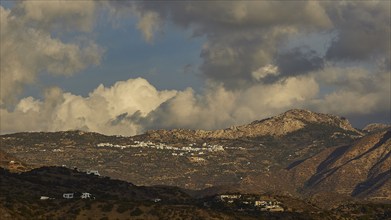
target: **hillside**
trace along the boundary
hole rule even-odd
[[[391,130],[380,132],[365,137],[357,141],[353,144],[344,146],[329,148],[297,165],[291,169],[292,177],[292,181],[301,186],[304,193],[314,195],[320,195],[324,201],[324,195],[331,192],[346,196],[352,196],[356,198],[365,199],[373,201],[391,201]]]

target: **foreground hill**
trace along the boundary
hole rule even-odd
[[[377,204],[347,204],[332,210],[323,210],[308,202],[293,197],[252,194],[224,194],[201,198],[193,198],[179,188],[163,186],[145,187],[137,186],[127,182],[91,175],[62,167],[43,167],[18,174],[0,168],[0,218],[5,220],[12,219],[217,219],[347,219],[365,218],[376,219],[384,219],[391,216],[391,205]],[[72,194],[74,198],[64,198],[64,194]],[[82,194],[89,193],[89,198],[80,198]]]
[[[371,132],[358,130],[352,127],[346,119],[331,115],[295,109],[268,119],[253,122],[247,125],[212,131],[179,129],[150,131],[144,134],[132,137],[108,136],[95,133],[79,131],[20,133],[1,136],[2,149],[7,155],[20,161],[30,169],[43,166],[57,166],[76,167],[81,171],[96,170],[103,175],[141,185],[164,185],[175,186],[195,191],[198,197],[227,192],[258,193],[269,193],[292,196],[305,199],[311,199],[326,207],[331,207],[350,200],[390,201],[389,195],[390,145],[389,131],[387,127],[372,126]]]
[[[173,219],[177,218],[186,219],[191,219],[194,217],[205,219],[235,219],[237,215],[231,213],[225,214],[221,212],[203,209],[196,206],[196,201],[176,187],[141,187],[122,181],[103,178],[93,175],[88,175],[82,172],[61,167],[43,167],[19,174],[11,173],[8,170],[0,169],[0,186],[1,190],[0,195],[0,207],[1,219],[103,219]],[[86,192],[91,193],[91,198],[81,199],[80,195]],[[73,193],[74,198],[68,199],[63,198],[63,193]],[[244,215],[242,219],[247,219]]]

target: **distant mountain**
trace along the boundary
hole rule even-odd
[[[362,129],[365,132],[370,133],[379,131],[384,130],[390,129],[391,127],[391,125],[389,124],[373,123],[371,124],[369,124]]]
[[[16,160],[28,164],[31,168],[45,166],[58,166],[75,167],[84,171],[91,169],[98,170],[102,175],[131,182],[137,185],[164,185],[180,187],[200,195],[205,196],[215,193],[231,192],[256,193],[263,192],[311,199],[319,204],[327,206],[350,200],[391,201],[387,196],[390,176],[390,130],[386,128],[371,132],[356,130],[346,119],[336,116],[295,109],[267,119],[255,121],[250,124],[212,131],[179,129],[167,130],[156,130],[132,137],[107,136],[96,133],[79,131],[20,133],[0,136],[3,152]],[[5,161],[2,166],[8,168]]]
[[[269,136],[280,137],[305,128],[311,126],[323,126],[335,128],[354,135],[362,135],[362,132],[352,127],[352,126],[347,119],[328,114],[316,113],[307,110],[293,109],[274,117],[253,122],[247,125],[237,126],[221,130],[208,131],[202,130],[187,130],[183,129],[165,130],[156,130],[147,132],[146,134],[149,138],[156,139],[163,138],[166,136],[175,137],[181,139],[188,139],[193,140],[210,138],[208,139],[229,139],[248,138],[264,136]]]

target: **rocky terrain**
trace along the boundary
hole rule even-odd
[[[2,154],[7,156],[1,159],[1,166],[10,169],[11,161],[21,168],[13,170],[18,172],[43,166],[62,166],[82,171],[98,170],[100,175],[131,182],[137,185],[163,185],[181,187],[194,197],[202,197],[227,192],[256,193],[269,193],[288,196],[311,201],[323,207],[333,208],[348,201],[390,202],[390,145],[390,129],[385,125],[370,126],[365,130],[354,129],[347,120],[336,116],[295,109],[268,119],[253,122],[247,125],[212,131],[179,129],[149,131],[144,134],[132,137],[110,136],[81,131],[21,133],[0,136]]]

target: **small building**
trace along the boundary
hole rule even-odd
[[[241,198],[241,195],[237,194],[226,194],[228,195],[224,194],[222,195],[220,195],[220,200],[231,199],[237,199]]]
[[[63,196],[63,198],[67,199],[71,199],[74,198],[74,193],[64,193]]]
[[[51,198],[47,196],[46,196],[42,196],[41,195],[40,200],[47,200]]]
[[[87,173],[88,174],[92,174],[98,176],[100,176],[99,172],[97,171],[99,170],[87,170],[86,174]]]
[[[263,207],[259,210],[263,211],[276,212],[283,212],[284,210],[285,209],[278,205],[267,205]]]
[[[283,212],[284,210],[284,208],[278,205],[277,205],[271,209],[270,208],[270,212]]]
[[[156,203],[161,201],[161,199],[160,198],[156,198],[152,200]]]
[[[254,207],[255,206],[264,206],[268,203],[267,202],[262,200],[259,200],[255,201]]]

